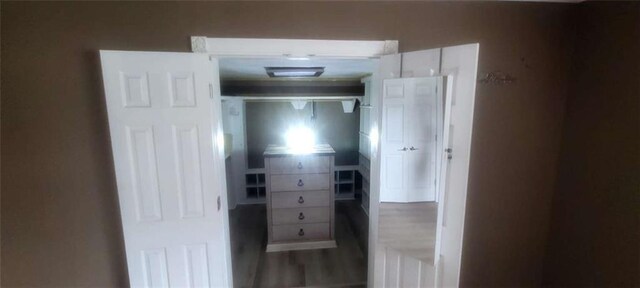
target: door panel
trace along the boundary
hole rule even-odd
[[[208,258],[208,253],[206,244],[197,244],[193,245],[185,245],[183,248],[183,253],[186,264],[187,270],[187,281],[189,287],[210,287],[208,273],[209,269]]]
[[[228,236],[225,230],[225,209],[217,210],[216,199],[225,190],[224,169],[220,147],[216,143],[221,131],[217,115],[219,109],[210,98],[210,93],[218,95],[217,62],[209,60],[207,55],[187,53],[169,53],[101,51],[102,68],[111,137],[130,281],[132,287],[161,287],[228,286]]]
[[[447,76],[447,93],[445,109],[444,127],[450,127],[444,131],[444,148],[452,148],[452,153],[443,153],[442,177],[439,198],[440,205],[438,211],[438,225],[436,241],[436,263],[439,271],[436,271],[436,282],[441,287],[459,287],[460,265],[461,261],[466,199],[467,195],[473,117],[479,46],[478,44],[470,44],[443,48],[442,57],[442,74]],[[446,154],[451,154],[452,158],[448,158]]]
[[[142,251],[142,263],[144,275],[144,283],[146,287],[169,287],[166,253],[165,249],[155,249],[149,250]]]
[[[394,148],[398,149],[402,148],[405,139],[404,130],[405,112],[404,108],[404,104],[389,104],[384,107],[385,117],[386,115],[385,124],[386,126],[392,128],[385,132],[385,136],[386,144],[391,145],[400,145],[400,147],[394,146]]]
[[[200,165],[199,156],[200,156],[198,138],[198,128],[196,125],[184,126],[172,126],[173,133],[174,147],[176,151],[174,151],[176,166],[176,170],[178,185],[178,191],[180,198],[180,215],[182,218],[193,217],[203,217],[204,213]]]
[[[382,120],[382,145],[381,168],[382,172],[380,201],[397,202],[405,202],[406,196],[406,184],[408,177],[406,172],[408,167],[407,150],[407,126],[410,116],[406,114],[410,110],[408,100],[405,94],[405,82],[401,79],[386,79],[383,85],[383,103],[382,107],[383,111]]]
[[[389,155],[385,157],[386,163],[387,172],[385,177],[386,187],[391,192],[395,191],[400,192],[405,188],[404,182],[405,166],[405,162],[404,155],[397,154],[395,155]]]
[[[137,220],[140,222],[147,221],[158,221],[162,219],[162,215],[160,203],[160,195],[158,185],[157,166],[153,131],[151,127],[134,127],[126,126],[126,130],[128,149],[130,154],[129,169],[132,191],[135,195]]]
[[[384,277],[385,281],[381,286],[385,288],[395,288],[399,287],[414,288],[421,288],[434,287],[434,274],[435,270],[433,265],[429,262],[415,258],[410,255],[405,251],[399,251],[389,247],[383,248],[384,263],[385,261]]]
[[[435,191],[436,151],[437,97],[437,89],[440,77],[430,77],[428,78],[414,78],[410,81],[412,93],[410,93],[411,97],[412,120],[410,125],[409,140],[410,151],[411,157],[409,181],[407,185],[408,193],[407,202],[428,201],[435,201]]]
[[[397,78],[401,76],[418,77],[430,76],[434,74],[446,75],[446,89],[447,97],[442,97],[444,89],[437,89],[438,99],[436,106],[436,128],[441,132],[437,139],[448,138],[435,145],[443,145],[436,148],[437,174],[440,178],[438,190],[438,227],[436,231],[436,247],[434,263],[422,263],[420,269],[420,285],[415,285],[416,279],[408,276],[415,275],[416,268],[399,277],[404,268],[400,263],[406,265],[416,261],[400,261],[397,254],[389,253],[385,247],[370,239],[369,270],[369,287],[401,287],[405,284],[421,287],[459,287],[461,252],[468,179],[473,114],[479,45],[470,44],[437,49],[382,56],[380,70],[372,76],[375,95],[381,95],[385,93],[384,85],[387,79]],[[379,159],[374,152],[371,163],[371,201],[375,203],[378,190],[380,201],[385,201],[385,154],[385,139],[380,137]],[[370,210],[372,222],[370,235],[377,235],[377,225],[378,209],[376,205],[372,205]],[[372,123],[384,123],[384,115],[381,113],[374,117]],[[447,158],[446,148],[453,148],[453,159]],[[379,136],[384,136],[389,128],[382,126]],[[381,108],[387,99],[372,102],[381,104]],[[425,115],[416,115],[425,124]],[[416,137],[427,140],[428,133]],[[420,91],[416,94],[427,94]],[[441,76],[439,82],[444,83]],[[441,83],[437,86],[444,88]],[[380,178],[380,183],[375,182]]]

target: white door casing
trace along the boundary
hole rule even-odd
[[[228,222],[222,134],[217,61],[203,54],[111,51],[100,51],[102,68],[121,215],[131,287],[227,287],[232,285],[229,249]]]
[[[377,62],[379,68],[372,74],[371,83],[371,104],[372,106],[370,116],[371,130],[369,137],[371,142],[370,149],[370,200],[369,221],[368,270],[368,287],[382,287],[385,279],[385,254],[387,250],[377,243],[378,231],[380,193],[381,177],[381,153],[380,146],[382,110],[381,108],[383,87],[383,80],[388,79],[400,78],[401,72],[401,54],[391,54],[382,56]]]
[[[383,89],[382,137],[381,142],[382,155],[381,162],[382,171],[380,202],[405,202],[436,201],[436,137],[437,125],[438,85],[442,83],[442,77],[423,77],[421,78],[404,78],[384,80]]]

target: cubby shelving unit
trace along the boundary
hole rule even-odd
[[[264,199],[266,196],[266,188],[265,173],[249,173],[245,175],[246,183],[246,199]]]
[[[335,192],[335,196],[336,200],[345,199],[354,199],[355,191],[355,176],[356,170],[350,168],[343,170],[337,170],[340,168],[336,166],[336,170],[334,176]]]

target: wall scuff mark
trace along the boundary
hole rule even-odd
[[[511,84],[515,83],[517,79],[514,77],[508,74],[501,72],[497,71],[499,72],[491,72],[487,73],[482,77],[478,78],[478,83],[485,84],[500,85],[504,85]]]

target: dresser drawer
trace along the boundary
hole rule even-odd
[[[331,169],[331,156],[306,156],[302,155],[300,156],[278,157],[270,158],[270,174],[295,174],[318,173],[329,173]]]
[[[271,191],[297,191],[320,190],[330,189],[330,174],[282,174],[278,175],[270,175],[271,184],[270,185]]]
[[[271,192],[271,209],[280,208],[290,208],[313,207],[327,207],[331,205],[330,198],[330,190],[325,190],[321,191],[315,191],[293,192]]]
[[[290,241],[309,240],[313,240],[330,239],[330,223],[313,223],[311,224],[304,224],[282,225],[276,225],[272,226],[272,235],[273,241]]]
[[[330,207],[325,207],[299,208],[290,208],[272,209],[272,222],[274,225],[287,224],[292,224],[317,223],[330,222]]]

